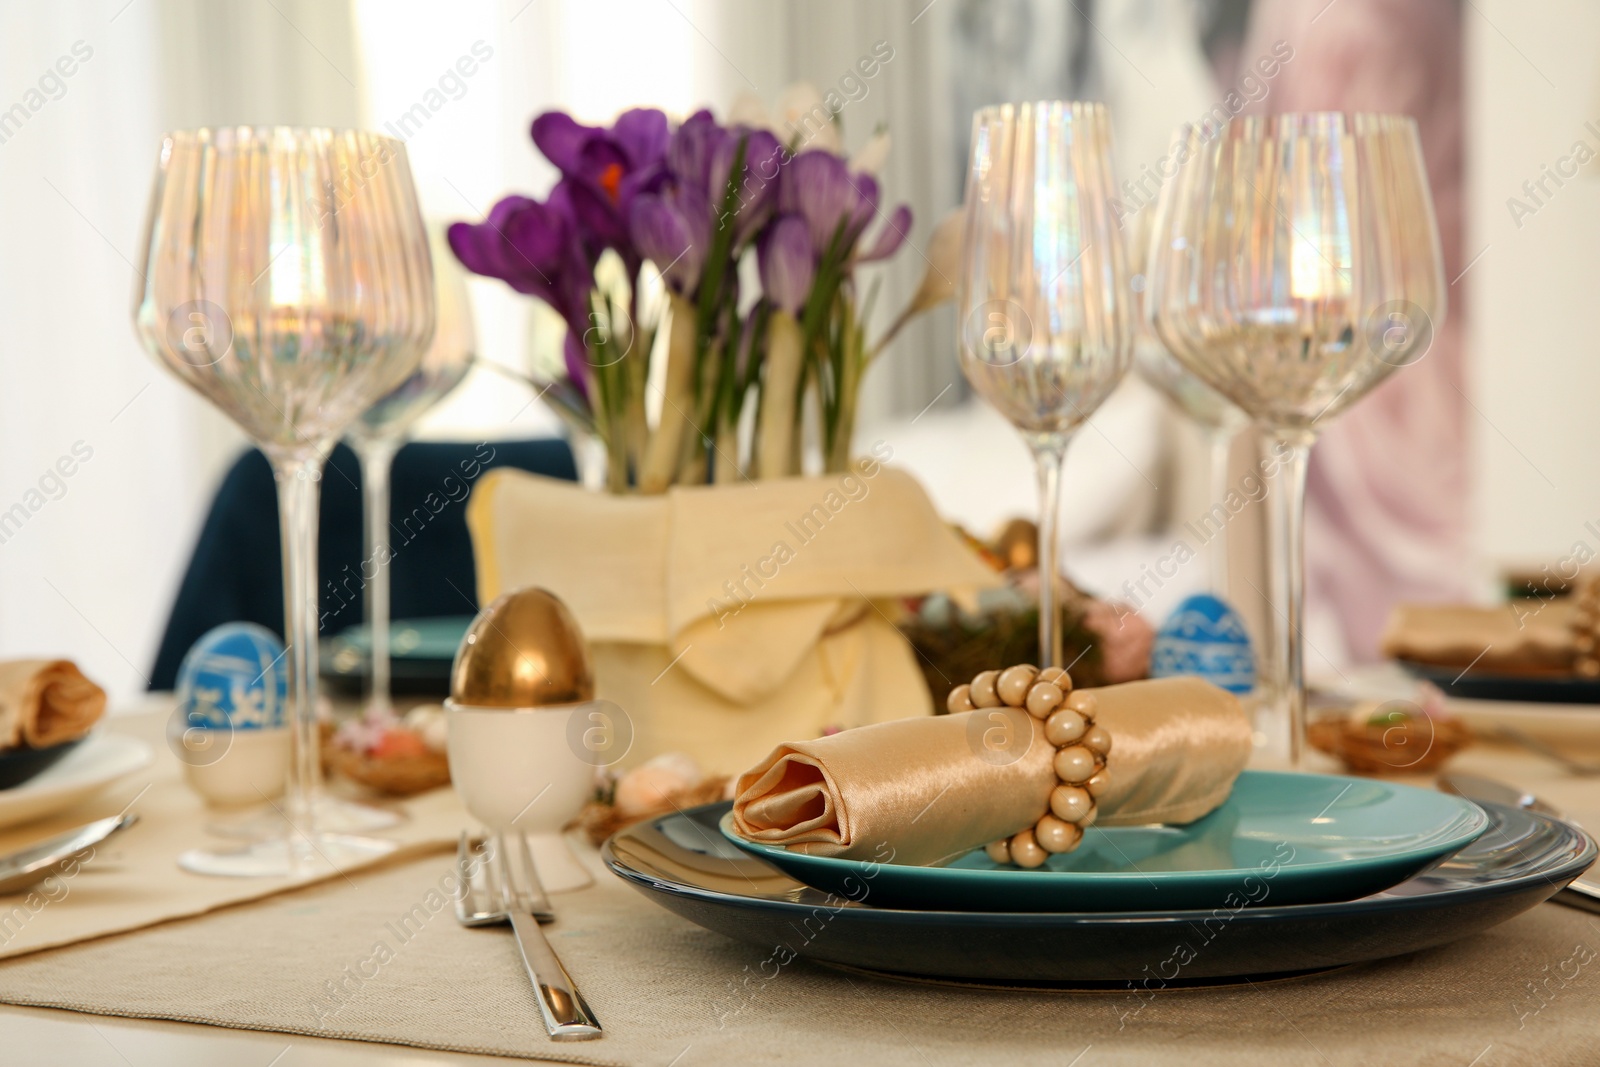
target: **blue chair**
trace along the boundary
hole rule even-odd
[[[464,504],[472,486],[484,471],[505,465],[564,480],[577,480],[574,459],[566,441],[550,439],[477,443],[410,443],[396,454],[391,481],[391,614],[394,619],[470,615],[477,611],[475,571]],[[230,621],[256,622],[281,636],[284,632],[283,582],[275,482],[266,457],[252,448],[229,470],[212,504],[173,605],[151,676],[151,690],[173,689],[182,657],[198,638],[215,626]],[[319,591],[320,633],[329,637],[365,620],[361,480],[356,454],[341,443],[330,458],[323,476],[319,532]]]

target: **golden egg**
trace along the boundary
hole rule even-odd
[[[451,694],[455,703],[475,707],[517,708],[577,703],[594,699],[594,679],[588,647],[574,616],[560,599],[545,589],[530,587],[502,595],[478,614],[462,641],[452,669]]]

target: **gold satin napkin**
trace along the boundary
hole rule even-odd
[[[103,689],[84,676],[73,662],[66,660],[20,660],[0,662],[0,749],[23,746],[44,748],[83,736],[101,718],[106,706],[106,695]]]
[[[924,719],[908,719],[870,725],[809,741],[785,743],[738,780],[733,812],[736,828],[747,839],[810,854],[934,865],[1032,826],[1044,812],[1057,781],[1052,762],[1055,750],[1043,736],[1043,724],[1020,710],[1001,707]],[[1113,745],[1106,762],[1111,786],[1098,802],[1097,825],[1191,823],[1224,802],[1251,752],[1251,724],[1235,696],[1196,677],[1178,677],[1095,688],[1096,722],[1111,734]]]

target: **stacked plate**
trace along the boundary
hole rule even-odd
[[[729,936],[817,962],[898,977],[981,985],[1150,988],[1299,974],[1402,954],[1468,936],[1539,904],[1595,862],[1597,846],[1580,829],[1540,814],[1368,779],[1245,771],[1225,805],[1191,826],[1091,827],[1079,849],[1033,871],[995,865],[980,849],[939,868],[819,857],[746,841],[733,831],[727,802],[658,818],[621,831],[605,845],[604,859],[616,874],[672,911]]]

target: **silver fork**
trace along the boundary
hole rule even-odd
[[[461,889],[456,901],[457,920],[467,927],[511,923],[548,1033],[553,1040],[585,1040],[603,1037],[602,1029],[538,925],[555,919],[537,874],[525,837],[515,833],[519,855],[512,857],[504,835],[496,835],[492,844],[486,840],[481,853],[464,832],[459,839],[457,861]]]

